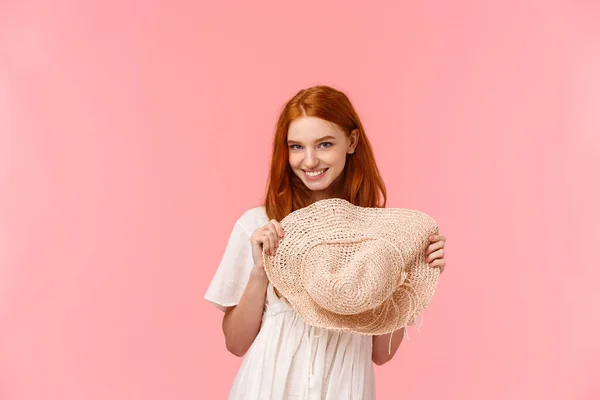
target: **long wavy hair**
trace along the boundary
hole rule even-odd
[[[268,217],[280,221],[291,212],[312,204],[312,199],[310,191],[293,171],[289,163],[289,150],[287,142],[288,129],[293,120],[306,116],[316,117],[337,124],[349,138],[353,130],[358,129],[359,135],[357,146],[354,153],[347,155],[344,172],[342,198],[356,205],[364,207],[385,207],[387,198],[385,186],[377,167],[371,145],[360,120],[348,97],[342,92],[328,86],[315,86],[300,91],[286,103],[277,122],[273,144],[273,150],[265,200],[265,206]]]

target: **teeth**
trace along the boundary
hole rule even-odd
[[[312,177],[317,176],[323,173],[326,170],[320,170],[322,171],[314,172],[308,172],[307,170],[306,174]]]

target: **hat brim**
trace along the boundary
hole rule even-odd
[[[439,269],[430,267],[425,260],[425,250],[429,243],[429,236],[438,233],[438,227],[435,221],[425,213],[414,210],[395,208],[373,208],[356,206],[343,199],[329,199],[316,202],[307,207],[292,212],[280,222],[284,233],[275,255],[262,254],[266,274],[278,293],[284,297],[308,325],[336,331],[343,331],[366,335],[379,335],[389,333],[406,326],[426,308],[434,294],[439,278]],[[313,243],[325,240],[343,240],[349,237],[378,237],[391,241],[401,250],[405,265],[406,280],[395,291],[392,297],[379,306],[361,313],[349,315],[341,315],[322,308],[314,301],[304,287],[300,267],[303,256]]]

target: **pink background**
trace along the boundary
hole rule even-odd
[[[84,2],[56,1],[3,1],[0,6],[0,400],[225,399],[240,361],[226,352],[221,331],[221,313],[202,300],[237,216],[259,203],[265,187],[272,134],[280,106],[301,88],[324,83],[348,92],[364,122],[389,191],[389,206],[421,209],[436,218],[447,238],[447,269],[420,332],[413,328],[392,362],[376,369],[380,399],[600,399],[599,237],[600,79],[600,5],[592,1],[431,1],[351,4],[345,1],[262,2],[126,1]]]

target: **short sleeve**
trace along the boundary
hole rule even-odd
[[[223,311],[228,307],[237,305],[244,291],[249,279],[253,264],[253,260],[249,233],[239,220],[235,224],[228,240],[222,259],[205,295],[205,299],[214,306]]]

